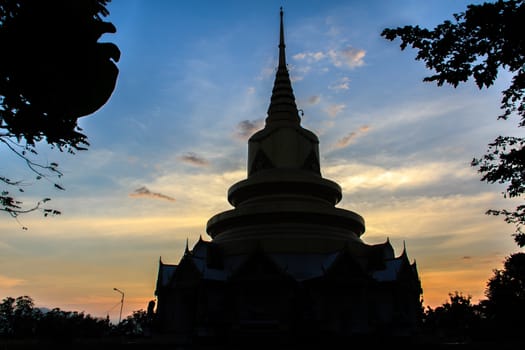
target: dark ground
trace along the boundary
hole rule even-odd
[[[224,349],[287,350],[293,350],[297,349],[306,350],[355,349],[415,349],[430,350],[434,349],[441,350],[471,350],[480,349],[503,350],[518,350],[525,349],[525,341],[506,341],[447,343],[432,342],[411,338],[369,339],[351,338],[330,339],[324,338],[297,339],[291,340],[266,335],[261,337],[241,337],[234,339],[210,339],[198,341],[193,341],[193,344],[183,343],[175,339],[161,338],[137,338],[137,339],[121,337],[94,339],[78,339],[68,340],[48,339],[44,340],[0,339],[0,350],[73,349],[108,349],[117,350],[121,349],[130,350],[162,350],[166,349],[177,350],[220,350]]]

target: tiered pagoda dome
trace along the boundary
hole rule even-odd
[[[319,140],[315,134],[302,127],[286,63],[283,20],[283,13],[281,10],[279,54],[279,62],[267,117],[264,128],[251,136],[248,143],[248,178],[233,185],[228,192],[228,200],[236,209],[217,214],[208,221],[207,232],[217,244],[223,247],[227,253],[244,253],[252,249],[254,244],[261,245],[265,251],[310,252],[323,252],[337,250],[348,244],[363,244],[359,238],[365,231],[364,219],[359,215],[351,211],[334,207],[342,199],[342,191],[338,184],[322,177],[319,156]]]

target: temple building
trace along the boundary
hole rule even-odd
[[[372,336],[407,336],[417,331],[421,312],[421,286],[415,262],[410,263],[405,247],[398,257],[388,239],[382,244],[367,244],[361,238],[365,231],[365,221],[359,214],[336,206],[342,198],[342,187],[321,175],[318,136],[302,127],[286,63],[283,18],[281,9],[278,67],[264,128],[254,133],[248,142],[247,178],[231,185],[227,198],[233,209],[219,213],[209,219],[206,229],[211,241],[201,239],[190,249],[187,244],[184,254],[178,264],[166,264],[160,260],[155,294],[157,298],[156,319],[159,331],[185,339],[200,337],[226,337],[258,335],[280,335],[290,337],[320,336],[325,335],[345,337]]]

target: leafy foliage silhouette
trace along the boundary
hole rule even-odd
[[[486,296],[488,299],[480,303],[486,314],[491,315],[488,319],[491,323],[491,327],[507,337],[515,337],[517,333],[521,334],[521,330],[525,327],[525,253],[520,252],[510,255],[505,259],[503,269],[493,269],[493,275],[487,283]]]
[[[134,311],[118,324],[113,324],[107,318],[94,317],[83,312],[61,310],[60,308],[54,308],[50,310],[43,310],[35,307],[33,299],[28,296],[20,296],[16,298],[7,297],[0,301],[0,346],[2,346],[1,339],[43,339],[58,343],[63,342],[70,342],[76,339],[96,338],[100,340],[123,336],[128,338],[147,337],[152,329],[152,314],[142,309]]]
[[[57,163],[41,164],[29,158],[38,154],[37,145],[45,142],[53,148],[73,154],[77,151],[86,150],[89,145],[87,137],[77,123],[79,118],[93,113],[98,110],[107,102],[114,90],[119,71],[115,64],[120,59],[120,51],[115,44],[98,42],[102,35],[116,32],[114,25],[101,19],[109,14],[106,7],[110,0],[47,0],[43,1],[21,0],[0,0],[0,46],[2,50],[0,57],[0,141],[10,150],[20,157],[34,174],[36,180],[62,177]],[[35,210],[43,210],[44,216],[61,214],[59,210],[42,208],[50,199],[46,198],[29,208],[22,208],[23,203],[12,196],[7,189],[0,194],[0,209],[14,217]],[[15,187],[19,192],[24,192],[22,182],[0,175],[0,182],[11,188]],[[53,187],[60,190],[65,189],[56,181],[52,181]]]
[[[405,50],[409,45],[417,51],[416,60],[425,61],[427,69],[434,70],[435,74],[425,77],[423,82],[436,82],[439,87],[446,83],[456,87],[472,78],[480,89],[491,87],[495,82],[501,69],[508,71],[512,76],[510,84],[502,93],[501,108],[503,112],[496,118],[506,120],[513,114],[517,114],[520,119],[517,127],[525,127],[525,38],[522,34],[525,30],[525,0],[499,0],[492,3],[485,3],[478,5],[468,5],[465,12],[453,14],[454,21],[446,20],[431,30],[409,25],[402,27],[384,29],[380,35],[391,41],[397,38],[401,40],[400,49]],[[478,172],[482,174],[481,181],[504,184],[507,186],[503,194],[505,198],[521,197],[525,190],[525,139],[521,137],[500,136],[488,145],[486,155],[472,160],[471,165],[478,168]],[[513,210],[489,209],[486,214],[504,216],[506,222],[516,225],[512,236],[519,247],[525,247],[525,205],[519,205]]]
[[[470,295],[465,296],[463,293],[456,291],[453,293],[449,293],[449,300],[442,305],[434,309],[427,307],[424,316],[424,331],[428,334],[439,334],[448,341],[465,342],[474,335],[471,332],[479,326],[480,318],[476,311],[476,306],[472,304]]]
[[[106,336],[111,333],[112,326],[108,319],[98,318],[82,312],[70,311],[65,311],[58,308],[53,308],[52,310],[44,311],[35,307],[33,299],[28,296],[20,296],[16,298],[6,297],[0,303],[0,338],[10,338],[27,339],[34,338],[51,339],[57,342],[66,341],[74,338],[97,337]]]

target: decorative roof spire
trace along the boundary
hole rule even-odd
[[[285,121],[300,124],[300,119],[293,92],[289,75],[286,64],[284,36],[283,13],[282,6],[280,12],[280,31],[279,54],[279,62],[272,92],[271,101],[268,110],[268,116],[266,119],[266,123],[268,124],[275,121]]]
[[[186,243],[184,255],[186,255],[190,253],[189,246],[188,237],[186,240]]]

